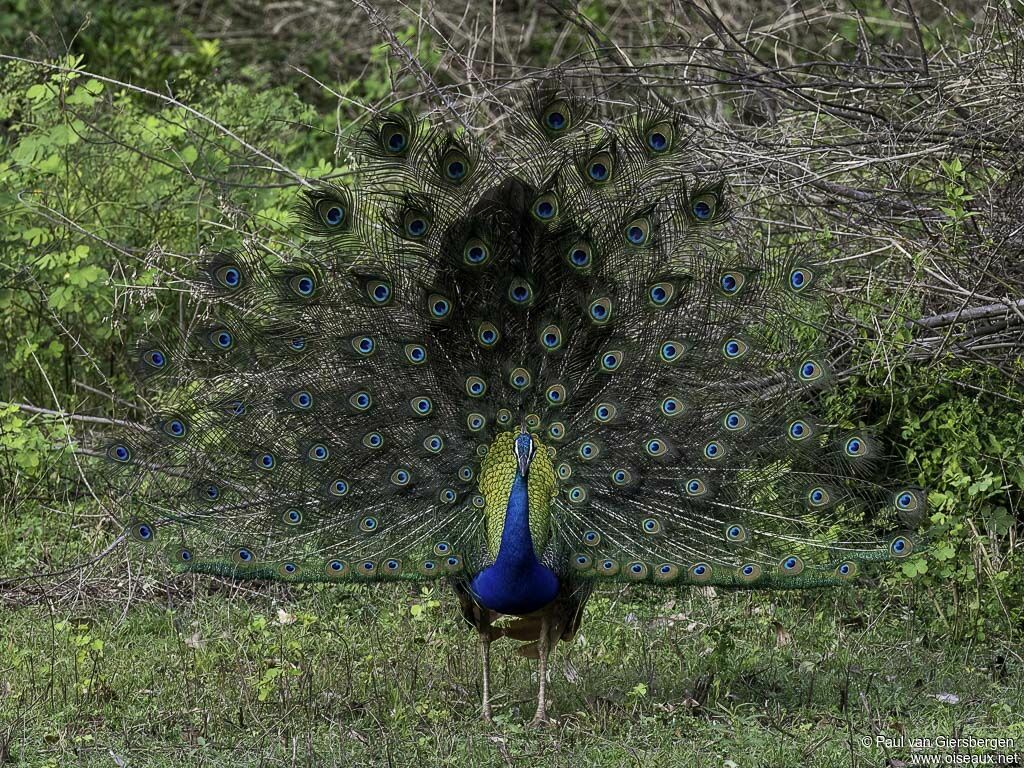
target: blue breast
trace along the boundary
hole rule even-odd
[[[535,555],[529,527],[527,486],[525,479],[517,473],[507,508],[501,543],[495,562],[475,576],[470,586],[478,602],[492,610],[509,615],[524,615],[536,611],[550,603],[558,593],[559,581],[554,572],[539,562]]]

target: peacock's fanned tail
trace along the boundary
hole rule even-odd
[[[838,521],[861,520],[860,530],[897,530],[925,509],[921,490],[884,488],[874,481],[883,450],[866,432],[838,430],[821,420],[820,396],[832,379],[825,269],[812,246],[799,239],[771,238],[732,219],[725,180],[700,175],[681,123],[668,113],[641,109],[630,115],[595,117],[581,99],[544,89],[506,111],[501,141],[486,142],[396,113],[381,118],[360,138],[358,173],[352,186],[320,185],[302,200],[300,216],[307,237],[300,259],[271,258],[258,248],[213,256],[189,286],[201,320],[182,337],[141,343],[135,357],[141,375],[157,380],[163,411],[147,426],[104,446],[110,473],[136,514],[129,533],[163,552],[183,570],[243,577],[308,581],[433,577],[480,568],[485,527],[477,481],[482,461],[495,435],[526,426],[551,453],[559,482],[550,520],[564,567],[582,578],[755,587],[807,587],[849,581],[863,563],[906,557],[916,546],[912,534],[844,536]]]

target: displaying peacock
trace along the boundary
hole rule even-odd
[[[607,580],[657,586],[710,585],[733,588],[817,587],[849,582],[863,563],[906,557],[916,544],[910,529],[926,503],[919,488],[886,488],[875,481],[883,449],[866,432],[839,430],[822,419],[821,395],[832,379],[826,266],[804,239],[769,236],[732,218],[726,180],[701,174],[682,118],[659,108],[639,107],[625,115],[606,114],[586,98],[545,85],[503,107],[490,140],[396,112],[383,115],[360,135],[352,185],[319,184],[304,194],[299,214],[307,237],[298,257],[257,246],[213,255],[188,286],[198,308],[194,326],[177,337],[141,342],[134,355],[142,378],[155,381],[159,416],[103,447],[112,479],[129,494],[131,538],[164,552],[179,570],[233,577],[308,582],[449,579],[482,644],[484,717],[489,718],[489,644],[502,636],[527,642],[523,652],[540,660],[537,722],[546,720],[545,664],[556,641],[574,636],[593,585]],[[880,536],[843,537],[837,521],[857,519]]]

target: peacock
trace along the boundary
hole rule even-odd
[[[535,723],[549,722],[546,666],[557,641],[573,639],[594,586],[610,581],[660,587],[807,588],[850,583],[867,564],[906,558],[924,541],[913,532],[927,502],[923,489],[883,485],[885,449],[866,429],[843,429],[827,420],[824,395],[837,377],[828,308],[833,270],[805,236],[767,233],[741,215],[726,177],[703,168],[688,119],[659,104],[605,104],[548,80],[499,105],[483,131],[402,110],[381,113],[354,138],[351,183],[312,182],[295,205],[303,239],[294,254],[259,242],[207,255],[185,284],[196,318],[177,334],[138,342],[131,362],[155,404],[153,420],[118,434],[101,448],[105,468],[132,510],[125,535],[161,553],[179,571],[235,578],[327,583],[446,579],[452,586],[463,618],[478,633],[482,663],[482,716],[491,719],[489,654],[492,641],[511,637],[540,665]],[[852,537],[840,527],[860,521]]]

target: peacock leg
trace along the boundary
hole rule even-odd
[[[551,723],[546,713],[546,691],[547,661],[549,653],[549,618],[546,614],[541,621],[540,634],[538,640],[539,680],[538,705],[531,725],[542,725]]]
[[[489,681],[490,673],[490,668],[489,649],[491,641],[491,637],[489,631],[479,633],[482,662],[482,685],[483,689],[482,698],[482,718],[487,722],[492,722],[492,715],[490,701],[490,685]]]

